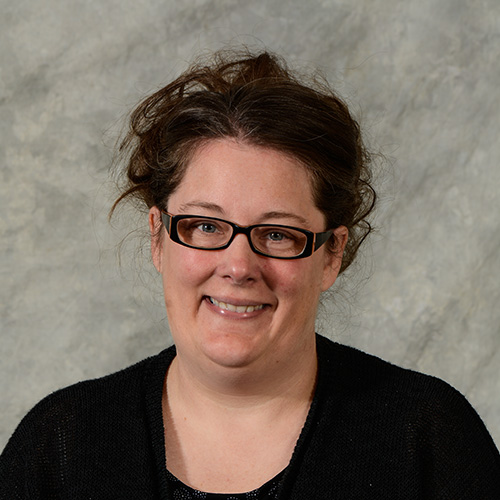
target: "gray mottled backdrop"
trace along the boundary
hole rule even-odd
[[[0,446],[4,443],[26,411],[47,393],[74,382],[115,371],[165,347],[170,341],[157,277],[148,260],[148,249],[136,250],[147,221],[125,210],[111,228],[106,218],[113,194],[107,171],[121,118],[138,99],[179,73],[196,52],[238,43],[267,47],[286,56],[294,66],[320,67],[360,119],[370,144],[387,157],[379,169],[380,205],[377,222],[380,229],[364,252],[357,271],[345,277],[332,302],[325,301],[318,327],[330,336],[399,364],[443,377],[466,395],[482,416],[498,445],[500,441],[500,230],[500,119],[500,3],[496,0],[327,0],[321,1],[139,0],[0,0],[0,235],[1,239],[0,286]],[[117,243],[133,228],[140,227],[122,247],[120,267],[116,254]]]

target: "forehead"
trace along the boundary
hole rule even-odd
[[[295,214],[312,223],[323,216],[314,205],[310,175],[306,168],[297,160],[276,150],[252,145],[228,139],[206,142],[195,150],[187,166],[183,179],[169,200],[168,209],[174,213],[192,213],[197,207],[206,209],[210,205],[220,207],[218,215],[225,215],[229,217],[256,217],[264,213],[279,212]],[[240,223],[246,222],[238,219]]]

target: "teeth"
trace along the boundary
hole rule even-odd
[[[209,298],[210,302],[219,307],[226,310],[239,313],[244,313],[253,312],[261,309],[265,306],[263,304],[255,306],[254,305],[242,306],[238,306],[220,301],[218,301],[210,296]]]

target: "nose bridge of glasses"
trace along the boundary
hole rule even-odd
[[[251,236],[252,226],[240,226],[236,224],[232,223],[230,223],[230,224],[232,228],[232,234],[228,244],[230,244],[233,242],[237,235],[242,234],[240,235],[245,235],[248,243],[253,252],[254,251],[255,251],[253,244],[251,240]]]

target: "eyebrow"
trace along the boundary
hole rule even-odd
[[[267,212],[263,214],[260,218],[261,221],[272,219],[289,219],[294,220],[301,224],[308,226],[309,225],[309,221],[301,216],[300,215],[283,211],[270,211],[272,212]]]
[[[261,215],[256,223],[263,223],[271,219],[288,219],[293,220],[302,225],[306,226],[310,225],[309,221],[300,215],[284,211],[270,211]],[[179,213],[188,213],[193,208],[202,208],[216,213],[217,215],[224,216],[225,212],[222,207],[214,203],[202,201],[193,201],[181,205],[179,208]]]
[[[203,201],[192,201],[194,202],[183,203],[179,208],[180,213],[187,213],[192,208],[202,208],[208,210],[213,211],[220,215],[224,215],[224,209],[217,204]]]

